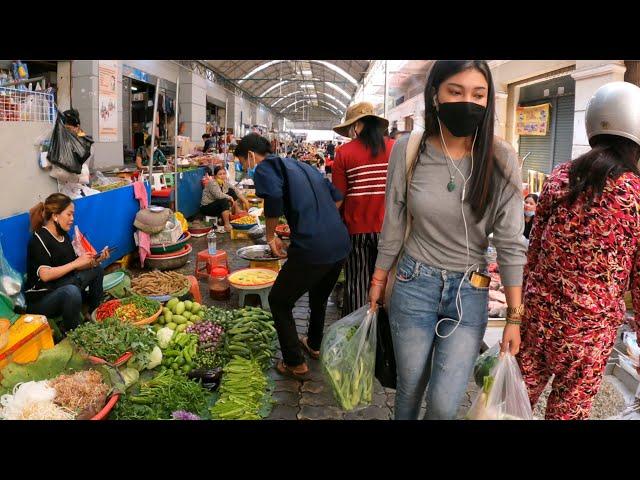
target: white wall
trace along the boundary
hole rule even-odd
[[[9,216],[27,211],[39,201],[43,201],[50,194],[58,191],[56,180],[50,177],[48,173],[40,168],[38,162],[39,150],[36,144],[38,139],[50,136],[54,124],[30,122],[0,122],[0,178],[2,182],[2,202],[0,202],[0,219]]]
[[[390,128],[394,121],[398,121],[398,130],[405,130],[404,119],[408,116],[413,116],[414,126],[422,126],[424,123],[424,94],[419,94],[407,100],[398,106],[388,110],[387,115],[387,119],[389,120]]]

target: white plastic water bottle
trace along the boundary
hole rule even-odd
[[[208,247],[208,253],[211,255],[215,255],[217,251],[216,248],[216,244],[217,238],[214,229],[213,229],[208,233],[207,237]]]

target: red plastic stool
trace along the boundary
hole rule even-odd
[[[202,298],[199,283],[196,277],[192,276],[188,276],[187,278],[189,279],[190,283],[190,292],[197,303],[202,303]]]
[[[198,252],[196,260],[195,277],[199,279],[208,278],[211,268],[218,266],[224,266],[228,271],[230,270],[228,262],[227,253],[219,249],[215,255],[210,255],[207,249],[202,251]]]

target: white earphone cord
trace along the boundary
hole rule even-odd
[[[443,338],[447,338],[454,333],[462,321],[463,313],[461,295],[461,290],[463,283],[467,276],[473,268],[479,269],[479,264],[469,266],[470,256],[470,252],[468,230],[464,208],[464,202],[467,184],[473,173],[473,154],[475,143],[477,136],[477,128],[474,137],[471,150],[471,169],[469,177],[465,178],[461,171],[457,166],[449,153],[442,131],[442,127],[438,118],[442,143],[446,154],[456,170],[463,179],[463,186],[461,198],[461,210],[465,231],[466,250],[467,254],[466,261],[466,270],[460,282],[455,301],[458,317],[457,321],[450,318],[444,318],[437,322],[435,332],[438,337]],[[442,336],[438,331],[440,324],[445,321],[450,321],[457,324],[449,334]]]

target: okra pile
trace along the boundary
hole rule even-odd
[[[223,370],[224,373],[219,391],[221,396],[210,410],[213,419],[228,420],[257,420],[261,419],[260,412],[266,402],[270,402],[267,390],[267,378],[258,361],[246,359],[236,356],[227,363]]]

